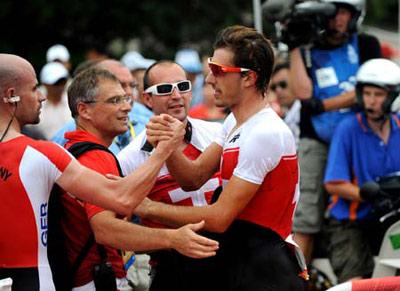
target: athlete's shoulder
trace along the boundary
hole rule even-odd
[[[268,107],[259,112],[256,116],[250,120],[249,124],[253,132],[267,136],[272,135],[279,134],[283,134],[285,135],[291,132],[287,125],[277,114],[272,108]]]
[[[222,125],[220,122],[208,121],[207,121],[200,119],[188,117],[188,119],[192,125],[192,127],[201,130],[205,129],[205,130],[213,132],[214,131],[219,131],[222,129]]]
[[[192,129],[191,144],[201,151],[204,151],[206,147],[212,143],[217,137],[221,135],[222,129],[222,124],[215,122],[206,121],[198,119],[192,118],[188,118],[189,123],[190,122]]]
[[[61,155],[65,154],[71,156],[65,148],[64,148],[60,145],[56,143],[51,141],[39,140],[34,140],[29,138],[29,140],[27,140],[27,145],[46,155],[50,155],[54,154]]]

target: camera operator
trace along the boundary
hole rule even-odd
[[[378,235],[379,231],[371,216],[371,203],[361,200],[360,193],[360,186],[367,182],[374,181],[378,178],[400,170],[400,156],[397,151],[400,143],[400,115],[391,113],[391,106],[394,100],[400,93],[400,67],[393,62],[385,59],[374,59],[368,61],[360,67],[356,77],[356,88],[357,100],[363,111],[346,119],[337,127],[331,143],[325,177],[325,187],[332,196],[331,203],[329,207],[329,222],[325,229],[329,238],[328,254],[334,271],[340,282],[370,276],[374,268],[373,253],[378,250],[382,238]]]
[[[301,177],[300,189],[301,193],[300,200],[295,215],[293,229],[295,234],[294,238],[304,252],[307,262],[310,263],[314,244],[314,236],[321,231],[327,196],[323,186],[323,180],[329,144],[335,128],[344,117],[352,114],[350,108],[355,102],[355,92],[354,88],[355,76],[360,64],[369,59],[380,57],[380,48],[378,40],[371,36],[357,33],[357,23],[361,17],[364,7],[364,0],[346,0],[336,1],[322,0],[325,5],[334,5],[333,16],[319,15],[319,24],[327,27],[321,27],[318,36],[312,38],[314,43],[300,46],[296,43],[287,43],[290,49],[290,75],[293,92],[302,102],[300,125],[299,158]],[[290,35],[291,25],[286,33]],[[311,33],[303,30],[304,34]]]

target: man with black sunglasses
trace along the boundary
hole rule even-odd
[[[291,130],[296,140],[297,145],[300,131],[299,125],[300,119],[300,114],[301,102],[294,95],[290,87],[289,80],[289,62],[284,62],[282,63],[277,63],[274,68],[271,78],[271,81],[269,87],[273,94],[275,94],[283,114],[283,118],[285,122]]]
[[[143,98],[151,108],[155,115],[168,114],[186,125],[186,133],[178,148],[187,157],[192,160],[196,159],[215,138],[221,132],[221,124],[187,117],[192,95],[192,84],[187,78],[185,71],[181,66],[174,62],[166,60],[162,60],[155,63],[146,70],[144,77],[144,89]],[[163,290],[172,290],[179,291],[194,290],[197,278],[202,274],[202,270],[207,267],[207,262],[200,261],[191,259],[171,250],[166,250],[150,253],[150,259],[152,279],[150,287],[150,291]],[[156,182],[149,195],[150,199],[170,204],[186,206],[207,206],[211,201],[213,193],[221,184],[220,173],[216,170],[199,190],[193,191],[184,191],[170,174],[165,164],[159,173]],[[153,146],[146,140],[146,132],[144,131],[117,155],[123,172],[126,175],[134,171],[152,156]],[[143,224],[152,227],[169,227],[156,220],[142,219]]]
[[[201,207],[184,207],[168,205],[146,199],[136,211],[146,218],[177,225],[202,219],[206,222],[205,229],[213,232],[221,244],[215,260],[205,269],[194,290],[253,290],[303,290],[306,273],[304,264],[300,267],[296,261],[293,244],[289,243],[294,209],[299,196],[298,189],[299,175],[295,141],[289,128],[271,108],[266,100],[265,95],[274,64],[274,54],[271,44],[264,36],[253,29],[241,26],[233,26],[224,29],[219,33],[215,42],[213,55],[209,62],[210,72],[205,81],[213,86],[216,105],[223,107],[229,107],[232,112],[226,119],[223,126],[222,134],[212,142],[196,160],[192,161],[176,150],[166,161],[168,169],[186,191],[197,189],[216,171],[220,169],[223,183],[223,189],[215,203]],[[153,117],[147,127],[147,140],[155,144],[171,134],[170,122],[177,122],[174,118],[166,114]]]

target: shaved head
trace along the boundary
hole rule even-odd
[[[23,81],[24,77],[28,73],[34,73],[34,69],[30,63],[24,59],[18,56],[10,54],[0,54],[0,89],[2,93],[9,87],[17,87],[21,81]]]

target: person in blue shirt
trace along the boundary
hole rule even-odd
[[[294,238],[303,251],[308,264],[312,261],[314,239],[321,231],[323,227],[323,220],[328,196],[324,189],[323,181],[329,145],[336,126],[347,116],[354,114],[350,108],[356,102],[355,85],[355,76],[360,65],[370,59],[381,57],[379,41],[375,37],[357,32],[357,24],[362,20],[365,8],[365,0],[320,0],[326,4],[335,5],[335,13],[331,17],[325,16],[323,31],[313,43],[299,46],[294,44],[288,44],[290,50],[290,81],[293,94],[301,100],[299,152],[300,178],[300,199],[295,213],[293,225]],[[302,33],[306,34],[305,29]]]
[[[371,210],[371,204],[361,199],[360,192],[360,187],[365,183],[398,171],[400,170],[400,156],[397,151],[400,143],[400,115],[391,113],[391,106],[396,97],[400,95],[400,67],[393,62],[386,59],[372,59],[361,66],[356,77],[356,85],[357,99],[363,110],[359,113],[346,119],[337,127],[331,143],[324,182],[326,189],[331,195],[331,203],[329,207],[329,222],[325,230],[328,235],[328,254],[331,264],[339,282],[371,276],[374,266],[372,249],[374,245],[379,246],[381,238],[373,229]]]
[[[109,148],[115,155],[123,148],[138,134],[145,128],[145,124],[148,122],[150,117],[147,115],[141,115],[139,111],[135,110],[136,104],[133,104],[133,108],[128,114],[130,122],[128,131],[116,137]],[[116,60],[108,59],[93,64],[92,67],[94,67],[108,70],[118,78],[126,94],[132,96],[133,101],[133,94],[134,90],[137,85],[128,68],[118,61]],[[64,136],[64,132],[73,131],[77,128],[75,122],[72,118],[65,126],[56,133],[51,140],[63,146],[67,142]]]

